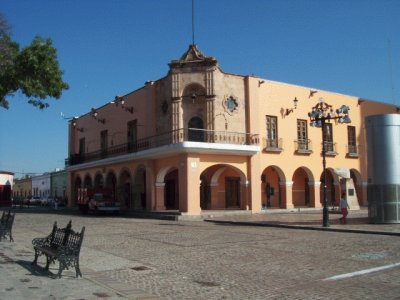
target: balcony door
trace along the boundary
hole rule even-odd
[[[307,121],[305,120],[297,120],[297,137],[298,149],[301,150],[309,150],[308,147],[308,138],[307,125]]]
[[[133,120],[133,121],[128,122],[127,126],[127,130],[128,138],[127,136],[128,142],[128,152],[136,152],[137,150],[137,120]]]
[[[266,116],[266,134],[267,144],[267,148],[278,148],[278,140],[277,121],[277,117],[275,116]]]
[[[332,152],[334,151],[333,144],[333,133],[332,124],[330,123],[325,123],[324,132],[325,150],[327,152]]]
[[[108,140],[108,131],[106,130],[102,130],[104,131],[101,131],[100,141],[101,151],[101,155],[102,157],[106,157],[107,156]]]
[[[190,141],[194,141],[203,142],[204,140],[204,133],[203,128],[204,130],[204,125],[203,120],[199,117],[194,117],[190,119],[188,123],[188,140]]]

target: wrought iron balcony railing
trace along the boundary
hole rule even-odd
[[[338,154],[336,150],[336,143],[332,142],[325,141],[325,154],[328,156],[336,156]],[[323,148],[321,142],[321,152]]]
[[[259,145],[259,135],[255,134],[219,131],[215,131],[187,128],[183,128],[166,133],[136,140],[135,142],[126,143],[112,146],[97,151],[89,152],[82,154],[71,154],[69,158],[65,161],[66,166],[74,165],[127,154],[137,152],[143,151],[163,146],[187,141],[207,143],[219,143],[241,145]]]
[[[359,157],[360,150],[359,152],[359,146],[355,145],[346,145],[346,155],[349,157]]]
[[[295,145],[295,152],[301,154],[310,154],[313,152],[312,149],[312,144],[310,139],[299,139],[294,141]]]
[[[263,138],[263,149],[268,152],[282,152],[283,150],[283,142],[282,138],[277,139],[273,139]]]

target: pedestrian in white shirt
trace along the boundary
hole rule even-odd
[[[346,196],[343,192],[340,200],[340,204],[339,205],[341,210],[342,216],[342,218],[340,218],[340,222],[343,224],[346,224],[347,222],[346,218],[348,214],[348,212],[349,206],[347,201],[345,197]]]

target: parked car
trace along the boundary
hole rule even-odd
[[[22,200],[23,205],[24,204],[25,205],[29,205],[30,201],[30,199],[33,197],[29,196],[25,198]]]
[[[53,197],[49,197],[41,199],[41,205],[44,206],[52,206],[54,201]]]
[[[32,205],[40,205],[41,203],[41,198],[37,196],[34,196],[29,199],[29,204]]]

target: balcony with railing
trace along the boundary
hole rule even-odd
[[[301,154],[308,155],[312,153],[312,144],[310,139],[299,139],[294,141],[295,145],[295,151],[297,154]]]
[[[111,158],[134,153],[144,153],[160,147],[166,147],[172,145],[178,146],[173,149],[179,150],[183,147],[186,149],[204,149],[208,149],[218,151],[247,153],[251,154],[259,151],[259,134],[242,133],[222,131],[214,131],[199,129],[183,128],[162,134],[139,139],[134,142],[116,145],[99,150],[80,154],[71,154],[69,158],[65,161],[66,166],[70,166],[85,163]]]
[[[273,139],[263,138],[263,142],[262,140],[263,145],[262,146],[264,151],[269,152],[274,152],[279,153],[283,151],[283,142],[282,138],[277,139]]]
[[[359,146],[355,145],[346,145],[346,156],[352,158],[358,158],[359,156],[360,151],[359,150]]]
[[[325,141],[325,152],[326,156],[334,156],[338,155],[338,152],[336,150],[336,143],[332,142]],[[323,146],[321,142],[321,151],[323,151]]]

